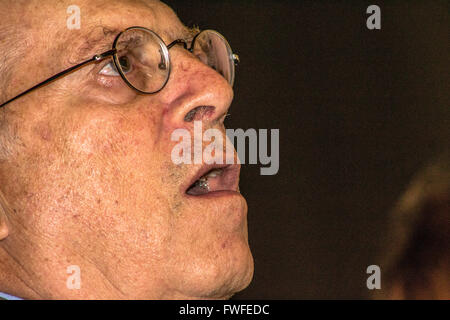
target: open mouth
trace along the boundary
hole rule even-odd
[[[202,168],[192,180],[190,185],[185,191],[186,194],[192,196],[199,196],[221,191],[227,191],[236,192],[238,191],[239,175],[240,169],[238,165],[228,165],[230,166],[215,167],[207,166]]]

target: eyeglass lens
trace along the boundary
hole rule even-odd
[[[161,90],[168,81],[170,72],[170,60],[168,50],[162,39],[155,33],[150,30],[143,28],[131,28],[122,33],[115,42],[117,52],[114,58],[116,67],[128,84],[140,91],[146,93],[155,93]],[[193,54],[197,56],[200,60],[218,72],[232,85],[234,81],[234,63],[231,50],[225,38],[215,31],[208,30],[199,34],[196,39],[193,48]]]

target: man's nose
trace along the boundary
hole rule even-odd
[[[171,126],[178,128],[183,126],[192,121],[214,122],[222,118],[228,110],[233,99],[233,91],[228,81],[220,74],[210,67],[205,64],[185,49],[180,47],[171,49],[171,58],[172,68],[170,78],[160,97],[166,108],[164,116]]]

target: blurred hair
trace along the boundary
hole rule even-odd
[[[429,165],[414,178],[411,184],[391,213],[388,232],[381,249],[382,290],[376,293],[375,298],[416,299],[450,299],[450,273],[450,221],[450,158],[449,153],[445,153]]]

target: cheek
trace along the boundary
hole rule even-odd
[[[34,127],[34,130],[33,130],[38,139],[42,141],[47,142],[52,141],[54,136],[53,131],[54,133],[54,129],[51,128],[47,121],[39,123]]]
[[[126,220],[141,213],[145,214],[156,209],[164,201],[161,190],[157,188],[155,181],[159,181],[161,174],[159,164],[161,160],[152,140],[152,130],[143,118],[131,120],[131,117],[122,116],[117,118],[94,118],[85,124],[78,125],[76,129],[68,135],[66,146],[60,166],[63,175],[70,176],[72,185],[81,192],[86,200],[86,205],[92,206],[92,210],[102,212],[108,211],[124,212],[124,223],[134,222]]]
[[[79,153],[90,158],[94,156],[103,157],[106,159],[117,158],[125,158],[132,153],[132,149],[140,144],[142,142],[134,136],[130,130],[125,131],[123,126],[121,124],[122,120],[119,120],[114,124],[104,120],[100,120],[96,121],[93,121],[88,125],[73,133],[71,143],[74,153]]]
[[[158,261],[171,233],[169,229],[171,208],[167,199],[167,190],[158,185],[162,176],[167,176],[161,170],[161,156],[155,147],[155,140],[151,139],[151,129],[146,122],[137,120],[132,123],[122,118],[113,121],[97,120],[89,123],[71,134],[69,146],[70,152],[66,153],[66,169],[72,177],[71,188],[79,191],[83,200],[71,224],[78,225],[77,232],[83,235],[90,240],[79,245],[90,243],[89,251],[95,256],[101,257],[105,255],[105,250],[115,256],[124,258],[118,268],[132,268],[138,265],[144,270],[155,270],[156,266],[149,265],[154,261]]]
[[[122,114],[118,116],[101,117],[97,119],[93,118],[85,125],[81,126],[70,134],[68,145],[69,151],[65,153],[66,163],[71,164],[71,169],[81,176],[89,176],[88,182],[94,190],[88,190],[95,194],[99,193],[105,199],[119,198],[122,206],[130,205],[137,206],[145,202],[145,197],[153,192],[150,181],[154,181],[157,176],[157,165],[160,160],[153,140],[155,128],[149,127],[144,117],[138,118]]]
[[[68,156],[79,156],[91,159],[96,159],[104,162],[127,163],[132,164],[131,168],[135,167],[140,164],[149,157],[149,154],[154,153],[153,147],[155,144],[158,129],[156,125],[155,115],[146,115],[138,111],[124,110],[116,111],[102,110],[83,115],[84,121],[81,119],[80,123],[73,122],[74,129],[67,138],[71,154]]]

